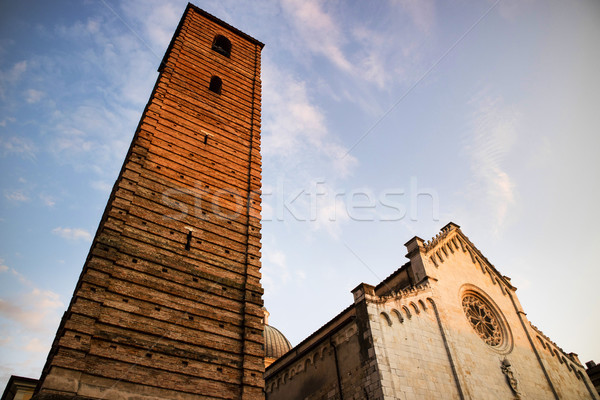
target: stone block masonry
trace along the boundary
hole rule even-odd
[[[261,178],[260,136],[260,55],[263,44],[190,4],[184,14],[159,69],[159,76],[107,205],[69,306],[61,322],[34,398],[39,400],[56,399],[264,399],[264,365],[262,292],[260,281],[260,200]]]

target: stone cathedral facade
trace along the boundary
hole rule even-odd
[[[376,286],[362,283],[353,290],[354,303],[324,326],[274,362],[265,370],[266,398],[270,400],[387,399],[600,399],[576,354],[565,352],[529,322],[509,278],[501,274],[462,232],[457,224],[450,223],[443,228],[438,236],[427,243],[416,236],[406,243],[408,262]]]
[[[260,56],[263,44],[222,21],[190,4],[184,14],[159,69],[160,73],[110,197],[69,306],[61,322],[33,399],[242,399],[247,400],[264,399],[263,291],[260,283],[261,175],[260,136],[260,113],[261,101]]]
[[[409,262],[376,286],[361,284],[353,291],[354,303],[294,348],[277,329],[268,326],[260,282],[261,176],[260,135],[261,88],[260,69],[262,43],[189,3],[159,69],[159,76],[110,197],[70,303],[62,319],[33,397],[37,400],[181,400],[212,399],[273,400],[494,399],[599,399],[576,355],[562,350],[528,321],[509,278],[500,274],[452,222],[428,243],[415,236],[407,244]],[[16,383],[6,390],[2,400],[13,399],[18,390]]]

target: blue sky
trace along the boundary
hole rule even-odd
[[[600,115],[600,3],[593,1],[479,1],[389,0],[380,2],[295,0],[220,1],[203,1],[195,4],[266,43],[262,61],[263,99],[263,285],[271,322],[296,344],[351,303],[350,290],[362,282],[375,284],[406,262],[404,243],[415,234],[427,240],[449,221],[456,222],[499,271],[511,277],[529,319],[566,351],[579,353],[582,362],[600,358],[598,281],[600,166],[598,159]],[[101,214],[157,75],[156,69],[187,3],[182,1],[56,1],[0,1],[0,387],[11,373],[38,377],[61,315],[69,301]]]

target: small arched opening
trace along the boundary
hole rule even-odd
[[[222,35],[218,35],[213,39],[212,50],[213,50],[222,55],[228,57],[230,57],[231,51],[231,43],[229,39]]]
[[[222,84],[222,80],[217,76],[212,76],[210,82],[209,86],[209,90],[215,93],[220,94],[221,94]]]

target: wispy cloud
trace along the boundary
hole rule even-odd
[[[13,117],[9,117],[2,119],[0,122],[0,127],[6,127],[9,122],[11,123],[16,121],[17,120]]]
[[[269,107],[271,111],[266,117],[264,122],[263,151],[266,157],[279,157],[286,160],[287,165],[291,168],[300,163],[308,163],[306,159],[302,158],[302,154],[317,153],[322,157],[321,161],[334,170],[338,176],[344,177],[349,174],[357,163],[356,159],[351,156],[341,157],[348,151],[328,130],[325,117],[321,110],[311,101],[307,92],[306,84],[277,69],[273,66],[266,66],[267,71],[263,84],[265,95],[265,107]]]
[[[66,239],[75,241],[78,240],[91,241],[92,236],[89,232],[84,229],[79,228],[57,227],[52,230],[52,233]]]
[[[510,207],[514,205],[516,195],[514,182],[505,169],[504,161],[516,140],[520,115],[514,108],[504,105],[501,98],[490,96],[483,91],[470,101],[474,109],[471,121],[471,130],[466,139],[465,148],[470,158],[472,175],[472,181],[467,194],[473,202],[490,210],[491,226],[493,231],[497,233],[501,230],[506,221]]]
[[[343,52],[344,37],[340,28],[333,18],[322,8],[323,2],[316,0],[283,0],[282,5],[284,10],[301,36],[302,40],[312,53],[318,54],[326,58],[342,70],[348,71],[352,71],[352,65]]]
[[[8,266],[0,258],[0,279],[4,283],[10,285],[12,296],[5,292],[0,297],[0,351],[4,355],[11,354],[0,368],[0,381],[8,378],[12,373],[27,376],[34,376],[39,373],[43,365],[44,355],[48,353],[64,305],[57,293],[49,290],[43,290],[37,287],[20,272]]]
[[[110,183],[103,181],[93,181],[89,184],[93,189],[97,190],[106,194],[110,193],[112,189],[112,185]]]
[[[40,194],[39,197],[45,206],[49,207],[53,207],[56,205],[56,201],[55,197],[50,195],[44,194]]]
[[[31,199],[21,190],[9,190],[4,193],[5,198],[13,202],[19,203],[26,202],[27,202]]]
[[[170,2],[166,2],[158,0],[145,1],[135,0],[120,4],[120,9],[116,12],[123,12],[123,23],[128,25],[131,30],[135,31],[134,35],[139,36],[140,39],[147,43],[152,43],[154,48],[153,51],[161,50],[167,47],[173,34],[173,27],[176,26],[181,16],[181,6]],[[162,57],[162,53],[158,56]]]
[[[45,92],[33,89],[28,89],[25,93],[25,99],[27,103],[32,104],[39,102],[45,95]]]
[[[0,70],[0,99],[5,99],[7,95],[7,91],[9,86],[16,84],[27,69],[27,61],[23,60],[14,64],[10,69],[6,70]]]
[[[416,27],[423,32],[429,33],[435,24],[435,4],[433,0],[396,0],[408,14]]]
[[[20,294],[13,298],[0,298],[0,317],[8,319],[18,323],[16,326],[19,330],[28,331],[34,331],[40,333],[53,331],[54,325],[48,325],[49,319],[54,321],[57,317],[56,311],[64,307],[59,295],[52,291],[39,289],[28,279],[18,271],[5,265],[1,259],[1,263],[0,274],[10,274],[2,279],[9,280],[11,275],[17,281],[12,285]]]
[[[5,155],[13,154],[18,155],[24,158],[30,159],[34,159],[37,151],[37,148],[31,140],[27,138],[15,136],[11,136],[13,137],[0,138],[0,148],[4,157]]]
[[[285,289],[286,286],[293,282],[297,285],[301,284],[306,277],[304,270],[296,270],[292,271],[288,266],[285,253],[279,250],[274,249],[265,254],[262,267],[263,271],[262,283],[265,289],[265,296],[269,297],[274,295],[280,291]]]

